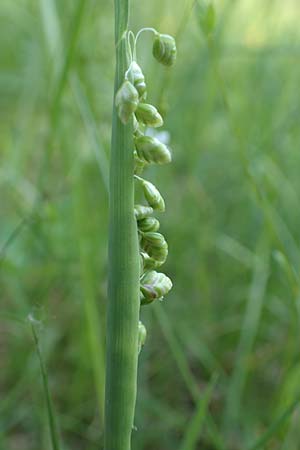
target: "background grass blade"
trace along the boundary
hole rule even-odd
[[[195,404],[198,404],[199,398],[202,394],[195,378],[189,367],[187,360],[180,346],[167,315],[163,309],[157,307],[153,308],[156,317],[160,325],[161,330],[167,342],[173,357],[179,369],[179,371],[185,383],[185,385]],[[214,442],[214,444],[218,450],[224,450],[226,447],[223,440],[213,419],[208,413],[206,420],[210,435]]]
[[[92,114],[88,100],[84,93],[82,84],[76,74],[73,74],[71,78],[71,83],[75,98],[77,104],[90,142],[95,155],[103,182],[103,184],[108,194],[109,188],[109,172],[107,156],[104,150],[103,145],[100,141],[97,131],[97,126],[94,118]]]
[[[58,431],[56,422],[56,418],[53,406],[49,388],[47,370],[44,361],[40,345],[38,334],[36,327],[36,321],[31,314],[28,318],[31,328],[34,341],[39,362],[42,379],[43,389],[46,405],[50,434],[51,441],[53,450],[62,450],[60,443]]]
[[[267,448],[265,447],[275,434],[279,432],[280,428],[290,417],[294,412],[299,405],[300,401],[300,396],[298,396],[282,413],[270,426],[267,430],[258,440],[254,445],[249,446],[247,450],[257,450]]]
[[[179,447],[180,450],[195,450],[201,435],[203,425],[206,419],[207,412],[210,400],[213,394],[214,389],[217,379],[215,375],[206,388],[205,392],[201,395],[197,404],[195,408],[194,414],[187,426],[182,442]]]
[[[253,269],[253,277],[250,288],[248,300],[244,315],[243,323],[241,329],[239,344],[238,346],[235,367],[229,383],[228,394],[224,418],[225,426],[227,433],[234,428],[238,420],[240,413],[240,409],[242,401],[242,397],[249,369],[249,359],[251,354],[261,318],[261,314],[269,275],[269,256],[262,252],[258,249],[257,254],[261,255],[256,260]]]
[[[91,207],[88,201],[88,187],[86,184],[87,178],[85,175],[86,168],[84,162],[82,161],[76,171],[76,180],[74,188],[74,212],[76,233],[78,241],[79,250],[80,272],[81,285],[83,297],[83,301],[86,320],[86,327],[90,352],[90,360],[93,368],[95,385],[97,394],[98,406],[100,417],[100,422],[103,428],[104,420],[104,400],[105,378],[105,331],[104,310],[97,305],[98,294],[97,293],[97,280],[95,276],[95,265],[94,250],[91,241],[94,230],[92,223],[85,220],[88,215]]]

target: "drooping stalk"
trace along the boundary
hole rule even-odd
[[[133,127],[132,120],[125,126],[118,118],[114,101],[110,177],[109,271],[107,326],[107,353],[105,419],[105,450],[131,450],[131,434],[133,426],[136,395],[138,348],[138,329],[140,301],[139,296],[139,253],[136,221],[134,215],[134,190]],[[115,0],[115,34],[116,56],[115,94],[122,82],[129,64],[126,34],[128,24],[129,6],[129,0]]]

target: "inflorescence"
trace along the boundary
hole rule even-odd
[[[150,182],[141,177],[143,171],[149,164],[165,164],[171,162],[171,154],[169,148],[156,138],[145,134],[148,127],[157,128],[163,126],[163,119],[157,110],[153,105],[146,103],[147,88],[142,70],[136,60],[136,49],[137,39],[143,31],[150,31],[154,34],[153,55],[157,61],[166,66],[172,66],[175,62],[177,53],[175,40],[172,36],[159,33],[151,28],[144,28],[135,36],[131,31],[127,33],[128,41],[128,47],[130,51],[130,64],[124,75],[124,80],[116,95],[115,103],[120,120],[126,125],[129,121],[133,119],[134,145],[134,154],[135,166],[134,175],[136,183],[141,187],[148,206],[136,204],[134,210],[138,228],[141,272],[140,277],[140,291],[141,305],[147,305],[156,300],[162,300],[172,287],[172,281],[164,274],[157,271],[166,260],[168,255],[168,245],[163,235],[158,232],[160,225],[159,221],[151,215],[155,212],[165,212],[165,202],[159,190]],[[139,352],[146,340],[146,329],[140,321],[139,326]],[[133,38],[133,50],[130,42]]]

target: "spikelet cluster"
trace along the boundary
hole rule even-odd
[[[144,75],[137,61],[133,59],[124,76],[124,80],[116,95],[115,103],[120,120],[126,125],[129,121],[133,119],[134,139],[135,180],[142,190],[146,205],[136,204],[134,210],[138,229],[140,253],[140,293],[141,305],[147,305],[156,300],[162,300],[172,288],[172,282],[164,273],[159,272],[160,268],[166,261],[168,254],[168,245],[163,235],[159,232],[160,224],[157,218],[153,217],[154,212],[165,212],[165,202],[159,190],[149,181],[140,176],[147,166],[154,164],[163,165],[171,162],[171,152],[165,144],[156,138],[145,134],[148,128],[157,128],[163,126],[163,119],[156,107],[146,102],[147,94],[147,88]],[[174,64],[177,52],[174,38],[168,35],[160,34],[154,30],[155,35],[152,52],[155,59],[165,66],[170,66]],[[140,321],[139,326],[139,352],[143,346],[146,336],[146,329]]]

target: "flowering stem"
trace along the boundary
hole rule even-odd
[[[131,434],[133,426],[136,395],[138,349],[138,330],[140,301],[139,296],[139,253],[136,221],[134,215],[134,194],[133,125],[131,120],[125,125],[120,121],[114,105],[111,157],[110,168],[110,216],[109,239],[109,284],[108,288],[106,380],[105,421],[105,450],[131,450]],[[115,94],[123,81],[129,63],[127,31],[129,10],[129,0],[115,0],[115,33],[116,57]]]

